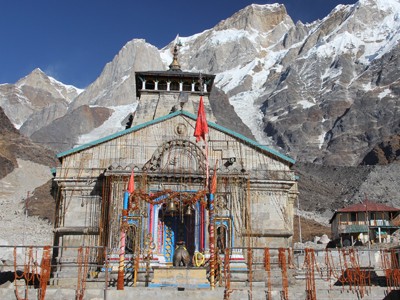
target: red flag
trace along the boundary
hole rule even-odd
[[[203,98],[201,95],[199,105],[197,118],[196,122],[194,135],[196,138],[196,142],[197,142],[202,138],[205,142],[205,136],[208,132],[208,126],[206,118],[206,116],[204,108]]]
[[[131,195],[134,191],[134,173],[133,168],[131,174],[131,175],[128,182],[128,186],[127,190]]]

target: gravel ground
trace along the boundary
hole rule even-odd
[[[24,199],[37,187],[48,181],[51,177],[49,167],[23,160],[18,160],[19,167],[7,176],[0,180],[0,226],[2,230],[0,232],[0,246],[8,245],[19,246],[52,245],[53,234],[52,231],[53,227],[50,223],[35,216],[33,217],[26,216],[24,209]],[[13,256],[13,249],[0,247],[0,260],[10,260]]]

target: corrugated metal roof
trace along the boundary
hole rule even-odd
[[[380,203],[373,202],[368,200],[364,200],[362,203],[358,203],[336,210],[328,223],[332,223],[338,213],[342,213],[361,212],[394,212],[399,213],[400,209]]]
[[[337,212],[363,212],[367,211],[371,212],[382,211],[388,212],[393,211],[400,211],[400,209],[395,208],[381,203],[378,203],[367,200],[366,200],[361,203],[357,203],[337,210]]]
[[[85,144],[63,152],[57,154],[57,156],[60,160],[63,156],[64,157],[83,150],[97,145],[119,137],[139,130],[148,126],[170,119],[179,115],[183,115],[192,119],[196,120],[197,117],[194,115],[185,111],[177,111],[167,115],[144,123],[137,125],[133,127],[113,134],[91,142]],[[212,128],[216,129],[241,140],[244,142],[262,150],[290,164],[294,164],[295,160],[274,150],[262,145],[257,142],[246,137],[236,132],[219,125],[212,122],[208,121],[208,126]]]

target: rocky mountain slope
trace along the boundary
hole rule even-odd
[[[18,168],[17,160],[20,159],[37,163],[53,167],[57,165],[57,161],[55,157],[55,153],[46,148],[34,143],[29,139],[20,134],[18,130],[13,126],[1,107],[0,108],[0,179],[3,178],[10,173],[16,168]]]
[[[361,0],[354,5],[339,6],[326,17],[311,24],[293,23],[283,5],[251,5],[209,30],[195,36],[183,39],[182,62],[193,70],[217,72],[216,83],[229,97],[237,113],[250,128],[257,139],[268,143],[268,139],[299,160],[335,165],[356,165],[383,139],[399,133],[399,107],[397,101],[400,81],[399,58],[400,21],[398,17],[400,3],[395,0]],[[200,49],[194,56],[192,49]]]
[[[295,169],[299,175],[300,203],[301,214],[327,222],[333,210],[366,197],[400,206],[398,171],[400,123],[399,105],[400,83],[399,53],[400,24],[398,0],[361,0],[353,5],[339,5],[325,18],[309,24],[294,23],[282,4],[250,5],[212,28],[193,36],[180,38],[179,61],[184,71],[216,73],[215,87],[211,97],[211,103],[218,123],[298,159]],[[51,165],[55,162],[49,158],[50,153],[38,148],[17,132],[57,152],[62,151],[123,129],[127,118],[135,109],[137,104],[134,71],[165,70],[172,60],[171,50],[176,40],[160,50],[139,38],[127,43],[104,69],[98,78],[83,91],[56,81],[38,69],[14,84],[0,84],[0,105],[14,126],[6,125],[0,148],[1,171],[4,177],[16,167],[18,158]],[[38,161],[42,154],[46,159]]]
[[[50,190],[47,190],[47,196],[43,197],[40,193],[33,193],[37,186],[41,186],[52,177],[50,167],[57,166],[57,161],[55,157],[55,153],[37,144],[33,143],[26,137],[22,136],[19,131],[12,125],[0,106],[0,225],[2,229],[0,236],[0,245],[50,245],[52,238],[52,226],[49,222],[54,214],[55,200],[51,198]],[[13,261],[13,248],[1,248],[0,253],[0,259]],[[33,211],[29,214],[34,214],[36,205],[41,203],[39,217],[28,217],[28,209]],[[53,213],[44,214],[53,207]],[[45,202],[41,201],[46,198]],[[26,200],[30,197],[30,201]]]

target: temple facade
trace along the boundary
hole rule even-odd
[[[54,180],[58,187],[54,243],[62,249],[54,255],[58,263],[68,262],[72,255],[73,246],[99,246],[107,248],[109,253],[116,256],[123,251],[126,257],[132,256],[142,257],[146,251],[152,251],[152,264],[160,266],[171,266],[177,242],[184,242],[191,256],[198,252],[207,256],[211,250],[221,254],[225,248],[236,248],[239,256],[243,247],[291,247],[293,231],[293,209],[298,193],[296,178],[291,168],[294,163],[293,159],[266,147],[244,136],[217,124],[209,103],[219,99],[208,99],[215,76],[206,74],[184,72],[172,64],[168,71],[136,72],[136,88],[139,105],[133,117],[132,127],[114,134],[58,154],[61,165],[57,170]],[[203,99],[208,128],[205,140],[196,141],[194,134],[199,103]],[[90,260],[104,261],[103,253],[93,247]],[[123,246],[121,250],[121,231],[124,237]],[[125,198],[128,189],[130,195]],[[213,184],[216,190],[211,190]]]

